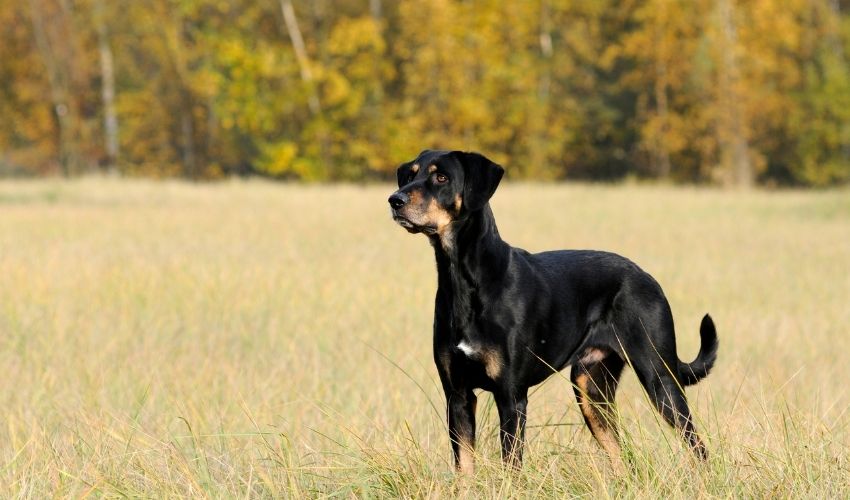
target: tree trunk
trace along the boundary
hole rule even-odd
[[[383,150],[381,146],[384,132],[383,127],[385,122],[384,111],[385,90],[383,85],[382,64],[385,59],[376,57],[373,61],[372,68],[372,80],[373,90],[370,94],[367,102],[366,115],[372,124],[369,128],[369,142],[375,153],[371,154],[370,167],[375,168],[380,168],[382,162]],[[382,17],[382,5],[381,0],[370,0],[370,15],[377,26],[382,37],[386,37],[386,32]]]
[[[101,92],[103,104],[106,159],[105,170],[110,173],[114,173],[117,165],[119,154],[118,131],[118,122],[115,104],[115,83],[113,55],[109,42],[105,11],[104,0],[95,0],[95,20],[97,28],[99,53],[101,73]]]
[[[190,178],[195,178],[199,176],[195,139],[194,108],[195,102],[191,87],[191,76],[186,54],[184,48],[184,20],[180,18],[170,18],[171,22],[162,27],[164,39],[169,52],[175,73],[177,77],[175,82],[177,86],[175,90],[176,98],[175,111],[180,113],[179,117],[181,161],[184,175]]]
[[[719,70],[719,109],[721,116],[718,125],[722,174],[726,183],[748,188],[753,184],[754,176],[749,157],[742,100],[740,92],[740,76],[736,51],[737,45],[737,31],[733,17],[733,0],[718,0],[718,8],[721,38],[721,58]]]
[[[305,46],[298,24],[294,9],[291,0],[280,0],[281,9],[287,29],[299,66],[302,79],[309,88],[310,94],[308,101],[308,105],[312,113],[317,116],[321,111],[320,101],[317,94],[312,85],[313,77]]]
[[[182,140],[182,162],[190,178],[197,178],[199,177],[196,165],[195,145],[194,136],[194,118],[192,114],[193,107],[191,103],[191,97],[187,95],[185,91],[183,101],[185,106],[180,115],[180,124]]]
[[[382,4],[381,0],[369,0],[370,12],[371,16],[377,20],[382,17]]]
[[[60,65],[52,47],[46,23],[43,15],[44,5],[38,0],[29,0],[34,35],[36,43],[44,63],[50,89],[50,94],[55,118],[57,122],[58,137],[57,142],[60,167],[63,175],[67,176],[76,171],[78,162],[74,130],[74,119],[69,100],[69,76]],[[71,60],[66,64],[72,64]]]
[[[543,0],[540,5],[538,42],[540,51],[536,90],[536,100],[537,110],[530,117],[530,138],[529,145],[526,149],[530,166],[526,167],[527,172],[541,172],[547,175],[551,169],[546,141],[548,140],[548,119],[551,107],[551,92],[553,57],[554,53],[551,29],[552,25],[550,4],[548,0]]]
[[[841,8],[839,0],[829,0],[829,10],[834,19],[832,19],[830,24],[834,27],[829,36],[829,43],[834,56],[839,62],[841,67],[847,69],[847,64],[846,57],[842,43],[841,30],[842,17]],[[850,124],[845,121],[842,125],[840,130],[841,136],[841,157],[844,162],[850,162]]]
[[[656,139],[654,159],[656,175],[660,178],[665,179],[669,178],[671,171],[671,166],[668,143],[669,125],[669,110],[667,93],[668,89],[666,64],[662,59],[656,62],[656,75],[654,88],[656,105],[660,125]]]
[[[540,25],[539,40],[541,56],[541,66],[542,66],[538,83],[538,96],[541,101],[548,102],[551,84],[551,62],[553,54],[553,45],[551,31],[550,11],[548,1],[541,1],[540,16]]]

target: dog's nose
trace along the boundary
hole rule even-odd
[[[409,202],[409,197],[405,194],[400,192],[396,192],[389,197],[388,201],[392,208],[397,209],[401,208]]]

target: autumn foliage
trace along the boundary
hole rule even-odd
[[[284,0],[260,2],[245,0],[19,0],[0,4],[0,175],[80,174],[100,170],[132,175],[202,178],[252,174],[309,181],[386,179],[399,162],[428,147],[478,149],[509,166],[511,179],[618,179],[626,176],[729,185],[829,185],[850,181],[850,3],[844,0],[543,0],[516,2],[489,0]]]

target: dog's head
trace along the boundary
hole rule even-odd
[[[480,154],[457,151],[437,151],[425,150],[415,160],[402,164],[397,171],[399,189],[388,198],[393,219],[410,233],[441,234],[453,222],[484,208],[495,191],[504,173],[503,168]]]

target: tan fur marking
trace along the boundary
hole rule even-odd
[[[482,353],[482,361],[484,365],[485,372],[490,379],[494,380],[498,378],[502,370],[503,366],[501,356],[497,350],[489,349]]]
[[[435,165],[430,165],[427,169],[427,171],[429,174],[434,172],[437,170],[437,166]]]
[[[593,382],[587,374],[579,374],[576,378],[575,382],[582,394],[579,403],[580,408],[587,421],[593,435],[602,448],[606,451],[611,460],[612,468],[618,473],[622,473],[624,469],[619,441],[610,423],[604,421],[600,408],[594,408],[592,403],[587,396],[589,387]]]
[[[453,219],[450,213],[440,206],[436,199],[432,198],[425,212],[426,220],[433,224],[437,227],[437,232],[441,234]]]
[[[603,360],[609,353],[600,349],[591,347],[586,349],[583,353],[579,363],[587,365],[593,364]]]
[[[420,191],[418,190],[414,190],[409,193],[409,201],[410,205],[415,207],[421,204],[422,199],[422,195]]]
[[[475,453],[473,452],[475,449],[475,443],[462,438],[459,443],[460,445],[460,452],[458,458],[458,470],[465,475],[472,475],[475,471]],[[472,398],[472,413],[474,416],[478,406],[478,398]],[[475,432],[473,429],[473,435]],[[446,355],[448,358],[448,353]]]
[[[462,206],[462,198],[460,194],[458,193],[455,198],[454,204],[454,208],[456,213],[459,214]]]
[[[411,172],[415,174],[419,172],[420,167],[418,164],[414,164],[411,168]]]
[[[472,475],[474,472],[474,455],[471,444],[462,440],[459,443],[459,454],[457,467],[459,472],[465,475]]]
[[[408,208],[404,213],[414,224],[425,226],[434,226],[444,249],[449,250],[452,246],[452,239],[450,234],[446,230],[450,224],[454,220],[454,216],[451,212],[440,205],[435,198],[430,198],[427,204],[423,207],[425,198],[421,190],[417,189],[409,192],[409,201]]]
[[[440,363],[444,370],[447,376],[450,376],[450,369],[451,363],[450,365],[451,356],[449,352],[443,351],[438,356]]]

